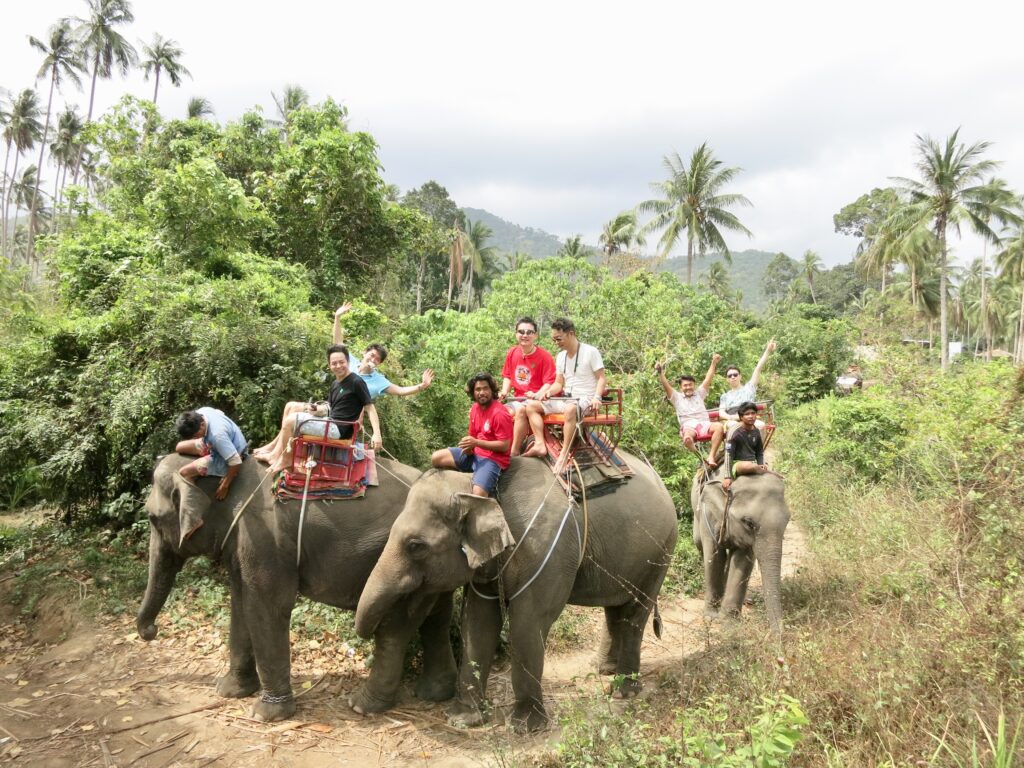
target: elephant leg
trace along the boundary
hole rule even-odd
[[[536,731],[547,727],[548,718],[543,701],[542,681],[546,639],[551,626],[558,613],[550,617],[547,612],[527,602],[519,605],[511,604],[509,614],[509,631],[512,656],[511,678],[515,700],[512,715],[512,726],[517,731]]]
[[[458,698],[448,710],[448,719],[451,724],[460,727],[472,727],[486,722],[486,692],[489,673],[498,644],[502,622],[502,617],[497,600],[487,600],[476,595],[470,586],[466,588],[461,626],[462,650],[458,684]]]
[[[291,612],[296,598],[295,590],[286,588],[257,584],[244,591],[242,601],[262,689],[262,694],[253,709],[253,716],[264,721],[285,720],[294,714],[296,706],[291,687],[290,672],[290,643],[289,632]]]
[[[446,593],[439,596],[432,611],[423,622],[419,629],[423,651],[423,670],[416,685],[415,693],[418,698],[429,701],[445,701],[455,696],[458,673],[454,658],[450,637],[450,627],[452,612],[452,593]]]
[[[643,687],[639,677],[641,650],[644,633],[667,570],[667,566],[651,573],[645,583],[638,585],[641,595],[621,606],[605,607],[606,624],[611,638],[611,644],[616,662],[615,673],[618,684],[612,691],[615,698],[630,698],[637,695]]]
[[[605,615],[605,629],[602,634],[601,643],[598,651],[597,662],[599,674],[604,675],[610,675],[615,674],[618,664],[618,649],[616,645],[612,627],[612,620],[606,608]]]
[[[722,612],[728,616],[739,616],[741,611],[754,561],[751,551],[744,549],[735,549],[730,554],[729,565],[724,597],[722,603]]]
[[[705,619],[712,619],[717,618],[719,608],[722,602],[725,585],[725,574],[727,563],[727,554],[723,548],[717,547],[715,543],[703,540],[703,555],[705,574]]]
[[[217,680],[216,691],[218,695],[230,698],[240,698],[249,696],[259,690],[260,685],[251,638],[245,620],[240,579],[232,573],[231,584],[231,606],[229,640],[229,669],[227,674]]]

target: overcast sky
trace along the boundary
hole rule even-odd
[[[458,204],[486,209],[519,225],[541,228],[564,238],[580,232],[592,244],[608,219],[652,195],[649,183],[665,177],[662,158],[671,151],[687,156],[705,139],[724,163],[743,168],[731,190],[746,195],[754,207],[737,211],[754,237],[727,236],[731,249],[781,250],[795,257],[812,248],[830,265],[849,261],[856,241],[833,233],[832,214],[890,176],[913,175],[915,133],[943,139],[960,125],[963,140],[993,142],[989,156],[1003,162],[999,172],[1016,190],[1024,191],[1024,46],[1020,42],[1024,11],[1019,3],[882,2],[832,3],[533,2],[244,2],[134,0],[135,23],[126,34],[136,44],[158,32],[182,45],[192,78],[176,89],[162,79],[158,105],[165,115],[182,116],[189,97],[204,96],[213,103],[218,121],[232,120],[257,103],[273,115],[271,92],[297,82],[317,101],[330,96],[349,107],[351,128],[371,132],[378,142],[386,180],[407,190],[433,178],[445,186]],[[7,2],[0,18],[0,87],[13,91],[31,85],[41,60],[26,36],[42,37],[57,17],[86,14],[86,0]],[[105,109],[126,91],[150,98],[153,88],[138,75],[97,85],[97,106]],[[85,110],[89,95],[71,90],[65,96]],[[965,241],[960,257],[973,257],[977,244]]]

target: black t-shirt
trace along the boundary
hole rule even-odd
[[[763,444],[759,430],[755,428],[749,431],[741,426],[735,429],[728,442],[727,449],[730,453],[732,461],[752,461],[760,465],[764,463]]]
[[[363,408],[372,402],[366,383],[363,379],[354,373],[350,373],[346,378],[332,383],[328,400],[330,408],[329,415],[332,420],[353,422],[358,420]],[[342,440],[352,437],[353,427],[341,425],[339,429]]]

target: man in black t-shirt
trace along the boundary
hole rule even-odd
[[[336,344],[328,347],[328,361],[335,378],[329,393],[329,416],[332,420],[352,422],[358,421],[365,410],[374,428],[374,447],[378,448],[378,419],[365,381],[350,369],[348,349],[343,345]],[[290,467],[292,462],[291,439],[297,429],[303,434],[322,437],[328,424],[321,420],[312,420],[316,417],[310,413],[298,413],[294,420],[283,425],[281,434],[282,442],[285,448],[278,460],[271,465],[270,471],[275,472]],[[331,439],[350,439],[354,431],[352,425],[331,423],[328,435]]]
[[[733,478],[742,474],[763,474],[769,470],[765,463],[763,442],[759,431],[756,426],[757,408],[753,402],[745,402],[738,407],[740,425],[726,441],[725,477],[722,481],[722,488],[728,491],[731,486]]]

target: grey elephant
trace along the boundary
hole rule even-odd
[[[244,698],[263,688],[253,714],[266,721],[291,717],[296,707],[290,686],[289,619],[298,594],[343,609],[354,609],[418,471],[396,462],[378,459],[382,483],[360,499],[332,502],[308,502],[303,530],[301,559],[297,566],[299,502],[274,503],[269,481],[260,486],[266,470],[247,458],[225,501],[215,501],[216,477],[190,484],[177,471],[193,458],[172,454],[158,462],[146,506],[151,524],[148,585],[137,618],[138,634],[147,641],[157,636],[155,621],[182,566],[190,556],[204,555],[220,560],[229,571],[231,603],[228,673],[217,681],[218,695]],[[457,673],[450,641],[451,593],[398,602],[381,621],[375,635],[375,661],[368,679],[353,699],[362,712],[382,711],[393,704],[400,685],[406,646],[419,628],[424,652],[423,671],[415,691],[420,698],[441,701],[454,696]],[[256,493],[228,537],[234,514],[256,489]]]
[[[782,479],[772,473],[740,476],[732,484],[733,501],[728,506],[728,520],[723,533],[722,522],[728,499],[721,485],[722,470],[717,470],[706,477],[700,472],[694,479],[691,490],[691,501],[693,509],[693,540],[703,557],[705,576],[705,617],[716,618],[720,611],[727,616],[738,616],[742,608],[755,558],[761,571],[765,604],[770,627],[775,634],[781,633],[782,619],[781,594],[781,567],[783,539],[790,515],[785,499]]]
[[[429,470],[410,490],[406,506],[394,524],[388,543],[364,590],[356,614],[356,631],[368,638],[400,602],[412,596],[442,593],[467,584],[462,619],[462,646],[458,698],[449,711],[451,723],[462,726],[478,725],[486,719],[485,699],[488,677],[503,621],[507,612],[514,696],[512,724],[517,730],[542,728],[548,723],[541,688],[546,637],[566,603],[604,607],[606,632],[599,654],[600,673],[621,675],[617,696],[629,697],[640,691],[639,670],[642,637],[673,554],[678,532],[674,505],[659,476],[639,458],[624,456],[636,474],[613,493],[590,499],[584,509],[568,500],[547,466],[537,458],[514,458],[498,484],[498,501],[470,495],[470,476],[452,471]]]

